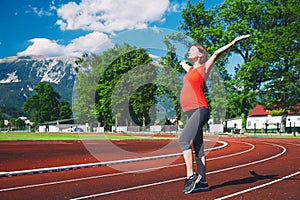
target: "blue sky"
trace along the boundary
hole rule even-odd
[[[181,9],[185,4],[185,0],[84,0],[43,0],[39,1],[27,0],[0,0],[0,11],[1,20],[0,25],[0,58],[21,55],[41,55],[54,56],[67,55],[80,56],[84,52],[100,53],[104,50],[112,46],[111,38],[117,38],[125,32],[132,32],[132,38],[130,34],[125,41],[130,40],[135,41],[139,38],[134,37],[134,31],[150,29],[165,29],[177,31],[181,20]],[[223,0],[206,0],[204,5],[208,8],[223,2]],[[231,65],[236,65],[240,60],[234,56],[231,60]],[[191,4],[199,1],[191,0]],[[146,41],[146,36],[142,39]]]
[[[81,51],[88,51],[96,53],[102,50],[99,44],[104,41],[108,40],[110,36],[114,36],[120,32],[154,27],[161,28],[166,28],[174,30],[178,30],[181,18],[181,9],[185,2],[184,0],[121,0],[45,0],[39,1],[21,0],[1,0],[0,3],[1,28],[0,33],[0,58],[11,56],[31,54],[37,54],[53,56],[60,55],[77,55]],[[207,8],[222,2],[222,0],[210,0],[206,1]],[[193,3],[198,1],[191,1]]]

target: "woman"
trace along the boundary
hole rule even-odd
[[[211,69],[214,63],[220,55],[231,47],[237,42],[250,36],[251,35],[244,35],[234,39],[232,42],[219,49],[208,59],[207,52],[205,48],[199,44],[195,44],[190,47],[188,54],[188,59],[193,62],[193,67],[189,66],[184,60],[180,63],[187,73],[184,77],[184,85],[180,97],[180,101],[182,109],[188,115],[188,119],[180,137],[178,142],[182,151],[186,166],[186,173],[187,177],[185,181],[185,187],[183,190],[184,193],[190,193],[195,190],[207,190],[208,186],[206,178],[205,158],[203,140],[203,125],[207,123],[210,115],[207,102],[204,95],[205,82],[209,75]],[[190,144],[191,140],[195,152],[197,169],[198,173],[194,172],[192,148]]]

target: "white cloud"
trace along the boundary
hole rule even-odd
[[[147,23],[156,21],[160,21],[163,17],[163,15],[169,8],[170,3],[169,0],[82,0],[80,4],[73,2],[66,4],[57,9],[57,14],[60,19],[56,23],[63,30],[78,30],[76,29],[89,30],[110,33],[117,31],[136,29],[147,28]]]
[[[30,5],[28,5],[28,9],[30,10],[26,10],[25,13],[33,13],[39,16],[50,16],[53,14],[49,11],[46,11],[42,8],[40,9],[36,7],[34,7]]]
[[[175,12],[176,13],[181,12],[182,8],[186,6],[186,3],[185,2],[180,4],[179,4],[175,2],[173,3],[171,3],[168,8],[168,11],[171,12]]]
[[[32,12],[40,16],[43,15],[49,15],[55,11],[57,12],[58,19],[56,23],[60,28],[62,30],[81,30],[90,31],[91,33],[72,40],[66,45],[59,44],[59,42],[55,40],[51,40],[44,38],[34,38],[29,41],[33,43],[23,51],[18,53],[18,55],[42,55],[55,56],[64,55],[81,56],[83,52],[99,53],[113,46],[108,35],[115,35],[116,32],[126,30],[143,29],[148,28],[148,23],[160,21],[162,24],[166,19],[164,15],[169,12],[178,12],[181,5],[174,3],[170,3],[169,0],[81,0],[81,3],[70,2],[59,7],[55,5],[54,0],[50,3],[48,11],[29,6]]]
[[[58,56],[62,55],[75,56],[81,56],[82,52],[95,53],[99,53],[109,48],[113,45],[110,41],[107,35],[95,31],[95,32],[82,36],[71,41],[69,44],[65,45],[58,44],[58,41],[51,40],[44,38],[36,38],[30,40],[33,44],[28,47],[23,52],[19,52],[18,55],[39,55]]]

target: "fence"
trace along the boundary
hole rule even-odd
[[[111,132],[147,132],[168,133],[177,133],[179,129],[177,125],[166,125],[146,126],[147,127],[139,126],[116,126],[118,127],[113,126],[108,130],[103,127],[93,127],[87,126],[85,123],[84,125],[80,124],[61,124],[57,125],[43,125],[39,126],[39,132]]]
[[[10,132],[34,132],[34,129],[30,126],[27,126],[23,127],[10,127],[0,128],[0,132],[5,132],[3,133]]]

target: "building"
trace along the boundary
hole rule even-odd
[[[87,125],[81,125],[75,124],[75,119],[71,119],[57,120],[43,123],[39,125],[39,132],[80,132],[87,131],[88,128]]]
[[[249,130],[265,130],[263,131],[269,130],[275,132],[279,132],[280,130],[281,123],[282,119],[282,116],[271,116],[271,111],[266,109],[263,105],[257,104],[259,105],[255,106],[253,110],[252,110],[247,118],[246,129]],[[291,132],[293,131],[300,132],[300,104],[298,104],[295,108],[296,112],[289,112],[286,121],[286,127],[287,132]]]
[[[225,121],[225,130],[224,130],[225,132],[240,133],[240,132],[242,129],[242,119],[240,118],[232,118],[234,119],[229,119]]]

